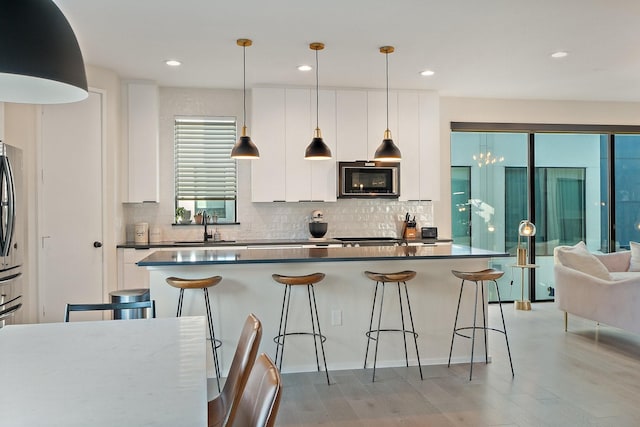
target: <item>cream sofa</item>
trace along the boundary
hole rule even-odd
[[[590,254],[583,242],[573,246],[560,246],[554,249],[555,300],[559,308],[565,312],[565,331],[567,327],[567,313],[640,334],[640,244],[632,245],[632,250],[603,254]]]

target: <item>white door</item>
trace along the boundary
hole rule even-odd
[[[103,200],[102,144],[103,137],[102,124],[103,94],[90,92],[88,99],[75,103],[43,106],[41,126],[41,158],[42,172],[40,185],[39,228],[40,239],[39,254],[39,293],[40,299],[39,322],[59,322],[63,320],[66,303],[103,303],[103,269],[102,226]],[[100,312],[72,313],[72,320],[102,319]]]

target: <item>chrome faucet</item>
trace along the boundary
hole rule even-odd
[[[203,215],[204,233],[204,242],[206,242],[211,238],[213,237],[211,233],[209,232],[207,228],[208,218],[206,211],[203,211]]]

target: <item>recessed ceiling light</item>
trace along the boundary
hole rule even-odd
[[[420,72],[420,75],[425,76],[432,76],[436,73],[432,70],[425,70]]]
[[[567,56],[568,54],[568,52],[564,51],[558,51],[551,54],[552,59],[553,58],[563,58]]]
[[[312,69],[312,67],[308,65],[301,65],[296,68],[300,71],[311,71]]]
[[[176,67],[181,65],[181,62],[177,60],[167,60],[166,59],[165,64],[169,66]]]

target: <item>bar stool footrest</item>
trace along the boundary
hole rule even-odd
[[[327,336],[316,333],[315,334],[311,332],[287,332],[286,334],[282,334],[274,337],[272,341],[278,345],[278,346],[282,346],[283,345],[284,337],[286,337],[294,335],[304,335],[316,337],[320,337],[322,343],[326,342],[326,337]]]
[[[498,329],[489,327],[476,326],[475,329],[472,325],[468,327],[464,327],[458,328],[454,330],[455,335],[470,339],[472,338],[471,336],[462,334],[458,331],[465,330],[472,330],[474,329],[479,330],[494,331],[500,333],[505,334],[505,331],[503,330]]]
[[[382,332],[399,332],[407,334],[412,335],[416,338],[419,338],[419,334],[410,330],[396,329],[382,329],[378,330],[376,329],[374,330],[370,330],[366,332],[365,333],[368,339],[375,341],[376,341],[376,337],[372,336],[373,333]]]

